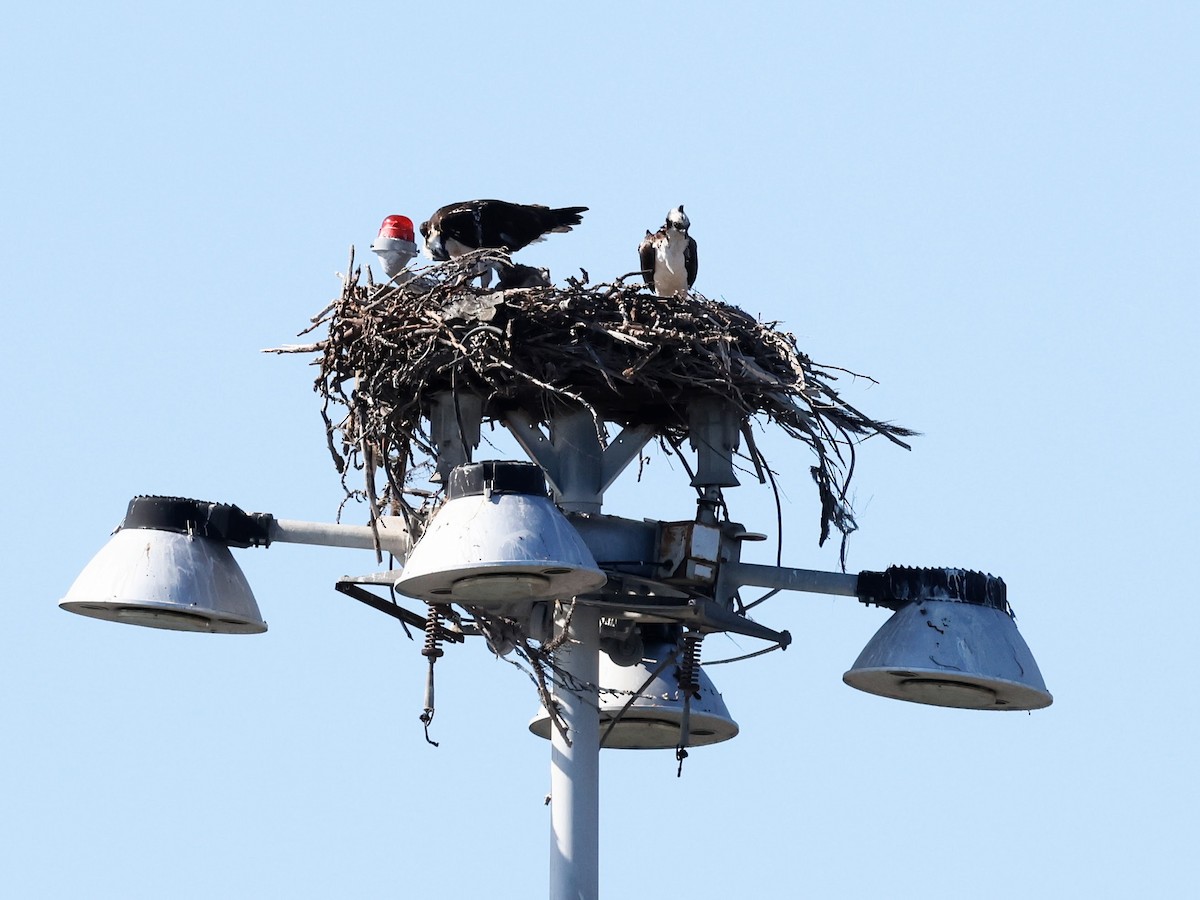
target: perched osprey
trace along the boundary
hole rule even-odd
[[[384,219],[377,236],[370,248],[379,258],[383,270],[389,280],[395,279],[419,252],[414,238],[413,222],[408,218],[400,215],[390,215]]]
[[[680,205],[668,214],[664,226],[652,234],[648,229],[638,248],[641,270],[645,282],[653,287],[655,294],[660,297],[681,296],[695,283],[698,267],[697,242],[688,233],[690,222],[684,211],[684,206]]]
[[[581,215],[588,207],[572,207],[553,209],[540,205],[526,205],[486,199],[457,203],[442,207],[420,226],[427,252],[433,260],[444,261],[479,248],[500,248],[515,251],[541,239],[549,232],[566,232],[581,222]]]

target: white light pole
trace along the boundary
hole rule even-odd
[[[599,782],[600,720],[597,714],[599,673],[599,608],[576,604],[566,625],[568,638],[558,657],[562,682],[554,693],[567,735],[554,728],[551,735],[551,802],[550,898],[566,900],[595,900],[598,895],[599,873]]]

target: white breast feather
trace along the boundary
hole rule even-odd
[[[655,293],[659,296],[673,296],[687,293],[687,275],[684,256],[688,237],[670,228],[665,239],[661,238],[655,241],[655,258],[654,281]]]

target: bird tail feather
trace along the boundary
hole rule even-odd
[[[570,231],[573,226],[581,224],[583,212],[587,211],[589,207],[565,207],[551,210],[555,225],[550,230],[557,233],[564,233]]]

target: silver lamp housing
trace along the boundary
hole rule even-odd
[[[240,547],[266,542],[266,527],[261,518],[232,507],[179,498],[139,497],[132,500],[122,526],[87,565],[58,604],[65,610],[103,620],[181,631],[240,634],[262,633],[268,630],[246,578],[229,550],[228,541]]]
[[[946,707],[997,710],[1030,710],[1048,707],[1053,701],[1032,654],[1016,626],[1001,578],[957,569],[912,569],[895,567],[884,573],[861,573],[860,599],[894,607],[895,613],[878,631],[843,677],[845,683],[860,690],[890,698]]]
[[[403,572],[394,587],[405,595],[435,603],[457,602],[479,606],[500,615],[518,615],[537,600],[569,598],[598,589],[607,580],[581,536],[547,495],[543,470],[531,463],[492,461],[461,465],[450,471],[445,500],[405,561]]]
[[[671,749],[679,746],[684,712],[684,697],[676,674],[679,649],[676,639],[647,637],[642,655],[630,665],[620,665],[602,651],[599,660],[599,712],[602,747],[618,749]],[[729,740],[739,733],[739,725],[732,719],[723,698],[702,666],[698,671],[699,697],[690,698],[687,746],[701,746]],[[543,706],[528,725],[532,733],[547,740],[551,737],[552,721]]]

